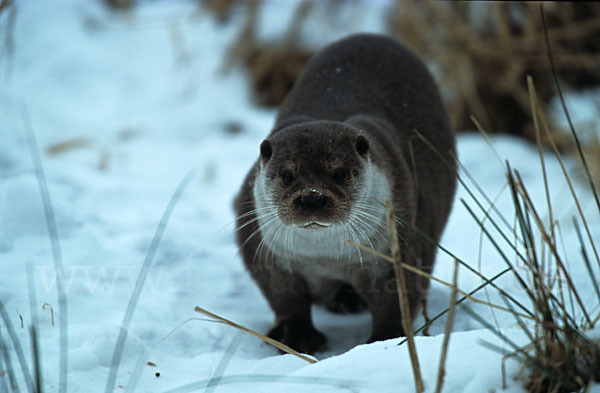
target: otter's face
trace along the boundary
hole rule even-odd
[[[261,156],[261,171],[264,176],[264,197],[276,205],[278,217],[283,224],[309,230],[328,228],[335,224],[341,224],[348,219],[351,207],[358,194],[357,190],[361,187],[364,169],[368,158],[369,142],[365,137],[347,129],[317,130],[297,127],[281,130],[262,143],[260,148]]]
[[[267,246],[270,251],[291,260],[300,260],[299,257],[320,258],[339,258],[350,253],[355,248],[346,244],[345,240],[349,239],[375,247],[382,237],[381,233],[385,220],[384,202],[391,199],[392,194],[388,179],[371,160],[374,153],[367,138],[354,129],[342,123],[327,123],[319,122],[296,125],[277,131],[261,144],[259,165],[253,187],[255,211],[263,239],[260,246]]]

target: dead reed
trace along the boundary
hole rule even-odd
[[[576,207],[577,215],[572,218],[572,228],[577,234],[582,263],[586,266],[590,280],[599,303],[598,270],[600,263],[596,241],[592,235],[588,222],[600,218],[600,204],[597,213],[584,212],[561,154],[552,136],[551,127],[541,106],[532,78],[528,78],[528,89],[534,128],[540,154],[540,164],[543,174],[546,197],[545,207],[536,206],[519,172],[506,163],[506,177],[513,202],[516,227],[512,234],[516,240],[511,245],[516,254],[519,250],[523,269],[517,270],[507,262],[518,283],[529,298],[531,312],[535,318],[533,324],[523,320],[510,300],[504,297],[507,307],[512,309],[515,321],[529,339],[529,343],[524,346],[519,346],[480,317],[466,309],[474,318],[501,338],[513,351],[508,352],[488,344],[492,348],[520,360],[527,373],[525,388],[532,393],[550,392],[565,393],[587,388],[594,381],[600,381],[600,341],[590,338],[587,332],[594,327],[600,318],[600,313],[587,305],[581,292],[581,288],[577,287],[569,272],[566,256],[559,251],[560,237],[559,226],[565,229],[552,214],[553,210],[544,156],[542,152],[542,134],[549,141],[571,194],[571,201]],[[483,223],[472,213],[483,231],[499,253],[505,255]],[[590,183],[590,192],[597,202],[598,198],[597,190],[588,169],[584,168]],[[583,151],[579,149],[580,161],[585,167],[586,159]],[[548,220],[543,218],[541,212],[544,207],[548,212]],[[471,212],[467,204],[463,201],[464,206]],[[494,216],[488,219],[494,221]]]
[[[457,291],[458,269],[459,265],[457,261],[455,261],[455,266],[453,276],[453,286],[450,297],[449,311],[446,323],[441,353],[436,387],[435,392],[437,393],[441,393],[442,391],[445,374],[445,364],[447,356],[447,351],[454,322],[454,316],[456,307]]]
[[[399,243],[396,228],[396,221],[394,217],[392,205],[390,201],[386,201],[386,215],[390,240],[391,250],[396,280],[396,289],[398,293],[400,306],[401,310],[402,324],[406,336],[415,384],[415,389],[417,393],[422,393],[424,389],[424,384],[422,378],[418,357],[414,340],[412,321],[405,280],[403,264],[401,257]]]
[[[537,2],[499,2],[491,3],[459,2],[410,1],[394,3],[393,10],[389,13],[388,26],[390,33],[404,42],[423,58],[436,63],[436,75],[446,99],[453,122],[458,130],[473,129],[469,116],[474,115],[488,132],[505,132],[522,135],[534,141],[535,135],[530,123],[531,113],[527,88],[525,84],[526,75],[530,75],[536,80],[540,102],[545,110],[556,93],[544,45],[543,22]],[[545,3],[547,18],[548,38],[555,52],[555,65],[563,81],[576,90],[600,84],[600,70],[597,66],[600,55],[600,7],[590,3]]]
[[[310,363],[316,363],[317,361],[313,357],[307,356],[298,352],[286,345],[280,342],[244,326],[227,319],[211,312],[197,305],[194,310],[208,316],[213,320],[227,325],[256,337],[264,342],[273,346],[284,352],[295,356]]]
[[[261,0],[253,0],[242,4],[231,0],[214,0],[206,3],[207,9],[215,14],[219,21],[224,22],[228,20],[234,7],[244,7],[245,11],[243,24],[237,37],[228,49],[224,67],[225,71],[234,66],[240,65],[246,70],[255,101],[261,106],[277,106],[282,102],[312,55],[312,51],[302,45],[299,38],[299,30],[314,4],[311,0],[297,3],[292,24],[287,29],[285,33],[276,42],[261,42],[257,36],[257,26],[260,22],[258,12],[262,4]]]

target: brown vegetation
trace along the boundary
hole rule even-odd
[[[536,83],[539,97],[545,109],[556,92],[545,45],[543,23],[539,3],[504,2],[481,4],[463,2],[442,4],[427,1],[397,3],[388,21],[390,33],[400,38],[422,57],[439,65],[438,78],[446,97],[456,129],[473,129],[471,114],[478,120],[486,131],[497,131],[523,135],[533,140],[534,134],[530,126],[531,114],[526,82],[526,75],[532,76]],[[561,79],[575,89],[598,85],[600,81],[600,69],[597,62],[600,57],[600,7],[594,3],[560,3],[544,4],[550,45],[554,54],[554,64]]]
[[[531,115],[525,77],[530,74],[536,82],[539,97],[545,111],[556,92],[550,69],[545,42],[539,3],[502,2],[481,4],[466,2],[441,3],[432,1],[406,2],[395,2],[388,14],[387,27],[390,35],[404,42],[427,61],[436,65],[435,73],[444,94],[456,130],[471,130],[475,128],[469,117],[474,116],[486,131],[511,133],[535,139],[530,123]],[[246,23],[236,42],[232,43],[227,65],[240,64],[247,69],[253,91],[258,103],[267,106],[278,106],[313,52],[303,47],[297,32],[317,3],[310,1],[297,2],[294,22],[277,42],[259,42],[254,31],[260,22],[257,11],[263,4],[258,0],[242,3],[236,0],[210,0],[203,4],[222,22],[228,21],[234,7],[245,7]],[[553,51],[556,70],[561,80],[570,88],[579,89],[600,85],[600,6],[592,3],[566,3],[545,3],[549,42]]]
[[[258,23],[258,11],[261,4],[261,0],[252,0],[245,3],[240,3],[236,0],[211,0],[204,3],[208,10],[213,12],[219,22],[224,23],[228,21],[234,7],[245,7],[245,19],[244,24],[236,40],[229,48],[225,66],[227,69],[234,65],[240,64],[246,69],[254,97],[258,104],[264,106],[278,106],[282,102],[311,56],[313,52],[301,46],[298,31],[313,6],[313,2],[306,1],[298,3],[292,23],[288,28],[286,33],[276,42],[262,43],[257,37],[256,27]]]

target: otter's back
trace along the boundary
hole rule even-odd
[[[382,36],[366,34],[358,34],[337,42],[323,49],[313,57],[296,83],[280,109],[276,126],[286,121],[291,117],[302,115],[318,120],[343,121],[354,115],[365,114],[388,119],[396,129],[410,131],[417,129],[427,137],[432,137],[441,130],[449,132],[448,120],[435,83],[423,63],[410,51],[392,39]]]

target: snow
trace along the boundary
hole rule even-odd
[[[258,155],[258,146],[274,122],[275,112],[254,107],[241,70],[222,73],[224,51],[242,23],[240,14],[230,25],[219,26],[193,2],[142,2],[131,15],[115,15],[94,1],[18,2],[14,51],[0,50],[0,295],[28,359],[32,359],[27,327],[32,321],[26,270],[27,262],[33,267],[40,340],[44,392],[58,392],[59,320],[56,277],[38,184],[26,139],[26,107],[39,145],[57,222],[65,272],[63,279],[68,301],[69,361],[68,392],[102,391],[106,383],[113,351],[128,302],[160,218],[179,182],[193,169],[194,176],[174,209],[135,309],[114,391],[177,392],[203,390],[212,377],[221,377],[206,391],[305,391],[308,386],[317,391],[415,391],[406,345],[398,346],[398,339],[361,346],[369,334],[369,315],[339,316],[315,307],[315,325],[329,337],[329,349],[316,355],[320,362],[310,365],[222,324],[192,318],[203,318],[193,311],[196,304],[262,333],[272,324],[273,314],[243,267],[235,245],[232,200],[248,169]],[[511,358],[506,359],[507,390],[502,390],[502,356],[481,345],[483,340],[504,348],[501,341],[458,308],[448,355],[445,392],[523,391],[519,364]],[[507,135],[493,137],[493,150],[478,133],[458,137],[459,159],[512,224],[512,200],[504,185],[504,159],[518,169],[541,211],[545,201],[537,148]],[[507,267],[460,202],[461,197],[474,206],[462,186],[441,244],[489,278]],[[572,274],[589,308],[598,313],[598,305],[587,271],[580,261],[578,243],[569,223],[576,212],[556,159],[545,153],[556,217],[560,222]],[[327,10],[318,11],[316,19],[326,30],[305,30],[306,40],[316,46],[346,34],[351,24],[357,30],[382,31],[378,21],[383,8],[364,6],[359,11],[366,16],[352,23],[356,15],[347,10],[348,25],[331,27],[326,21]],[[445,321],[443,317],[431,326],[429,337],[417,336],[416,343],[427,391],[434,390]],[[523,346],[528,341],[511,316],[471,302],[468,306]],[[275,23],[261,25],[261,34],[268,37],[284,27],[293,8],[287,2],[271,2],[262,17]],[[600,220],[585,185],[577,184],[577,192],[589,219],[594,239],[600,239]],[[449,289],[433,282],[428,300],[430,317],[447,307]],[[439,252],[434,275],[451,282],[454,257]],[[459,287],[467,292],[482,283],[476,275],[460,268]],[[513,278],[502,277],[497,284],[522,301],[525,297]],[[588,105],[579,98],[570,105],[577,119],[590,119]],[[494,289],[478,295],[496,304],[504,304]],[[13,367],[23,388],[22,374],[12,350]],[[240,133],[226,131],[231,122],[242,126]],[[0,361],[0,392],[7,377]],[[136,386],[134,372],[137,363],[143,368]],[[0,16],[0,31],[6,27],[6,13]],[[64,144],[79,139],[79,147],[66,148]],[[424,318],[419,316],[413,325],[421,326]],[[9,337],[2,323],[2,339]],[[54,327],[49,306],[54,309]]]

